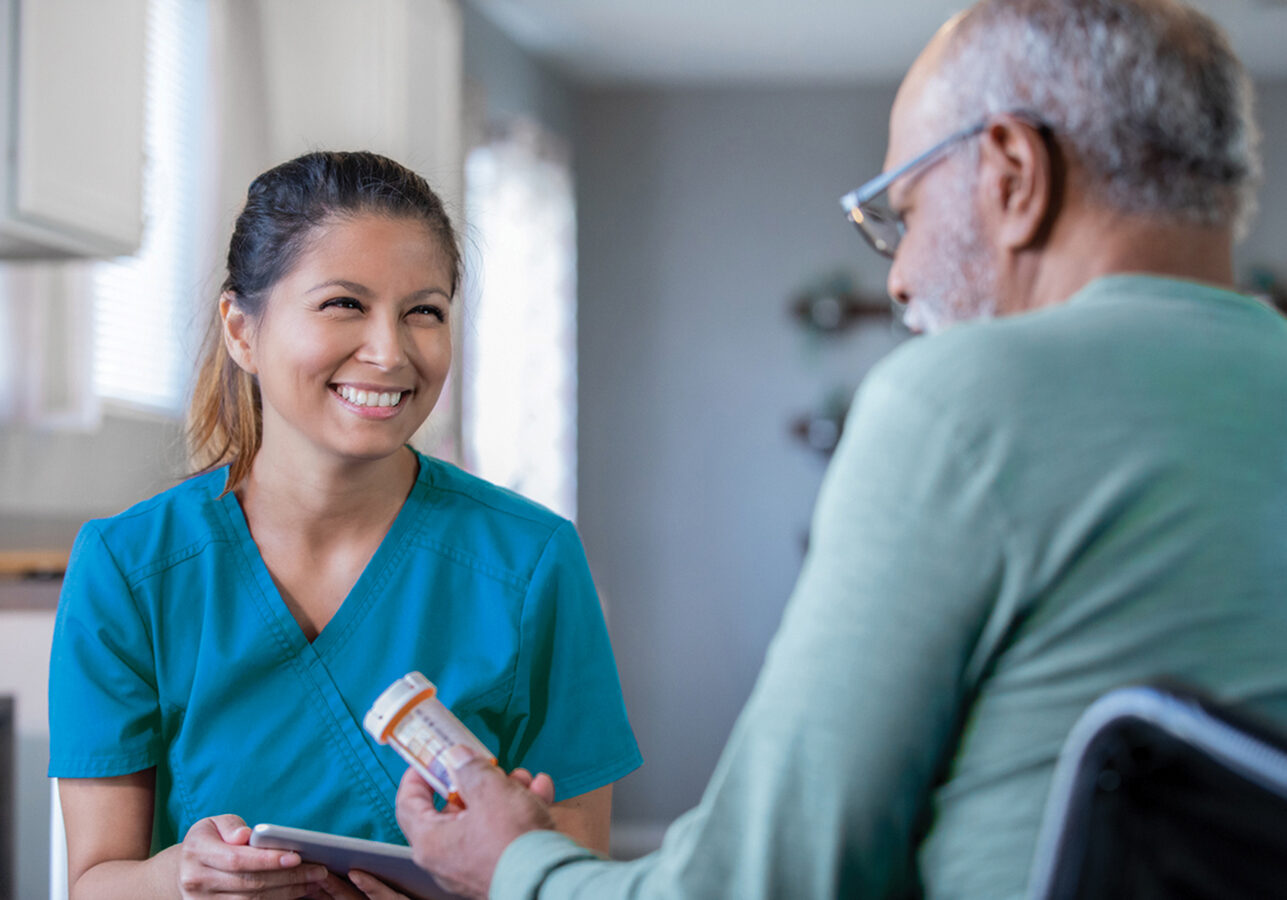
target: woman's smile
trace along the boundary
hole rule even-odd
[[[332,456],[366,460],[388,458],[400,451],[432,411],[446,379],[451,359],[450,308],[452,280],[449,260],[435,236],[416,220],[363,215],[337,219],[319,227],[293,269],[274,286],[258,328],[250,331],[248,340],[253,371],[258,376],[263,408],[263,453],[285,451],[294,459],[305,444]]]
[[[346,384],[331,385],[331,390],[339,399],[343,406],[358,415],[368,418],[391,418],[399,413],[405,406],[404,401],[412,392],[405,389],[355,386]]]

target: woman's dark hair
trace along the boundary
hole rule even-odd
[[[258,176],[250,186],[245,206],[236,221],[227,256],[227,275],[220,290],[252,321],[260,320],[270,290],[292,269],[318,227],[344,217],[372,214],[420,222],[438,239],[449,264],[452,295],[458,286],[461,256],[457,236],[440,199],[422,177],[390,159],[370,152],[312,152],[279,165]],[[225,490],[234,490],[248,474],[262,437],[262,406],[257,382],[230,358],[224,340],[217,302],[207,335],[188,413],[188,438],[191,460],[199,473],[228,464],[230,469]]]

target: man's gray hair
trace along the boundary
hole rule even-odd
[[[1250,81],[1220,28],[1202,14],[1171,0],[982,0],[959,20],[936,79],[944,110],[958,128],[987,115],[1024,110],[1037,114],[1091,176],[1091,188],[1102,202],[1123,212],[1166,215],[1204,226],[1231,226],[1242,233],[1253,214],[1261,171]]]

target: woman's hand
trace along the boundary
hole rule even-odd
[[[391,888],[375,877],[365,872],[355,870],[348,873],[348,878],[352,885],[346,884],[344,880],[333,875],[331,880],[324,886],[332,900],[411,900],[406,896]]]
[[[181,845],[178,878],[181,895],[185,900],[216,898],[223,900],[297,900],[302,897],[326,897],[325,887],[329,874],[324,866],[303,863],[297,852],[249,847],[250,829],[239,816],[226,814],[200,820],[190,828]],[[370,895],[384,900],[380,895]]]

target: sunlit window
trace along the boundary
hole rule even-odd
[[[574,191],[568,154],[535,125],[521,122],[469,153],[466,168],[466,308],[462,337],[462,420],[465,465],[482,477],[515,490],[572,519],[576,511],[576,248]]]
[[[175,415],[182,409],[192,365],[190,354],[193,304],[198,287],[195,264],[203,112],[205,105],[206,3],[202,0],[150,0],[148,8],[145,120],[144,227],[142,244],[137,254],[93,267],[94,389],[98,397],[137,409]]]

